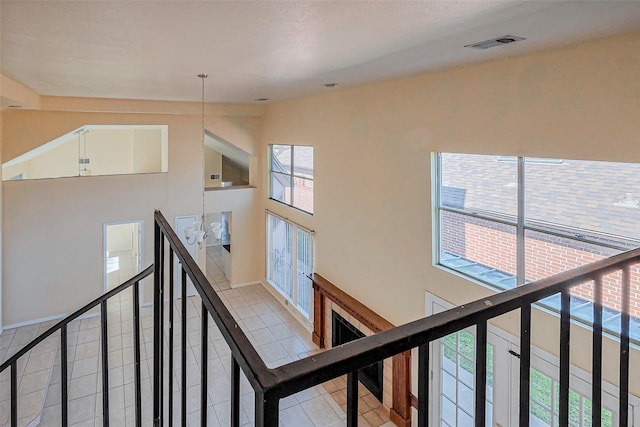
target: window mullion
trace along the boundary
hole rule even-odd
[[[517,176],[518,180],[517,191],[517,215],[516,238],[517,275],[516,285],[520,286],[525,284],[525,265],[526,261],[525,256],[525,235],[524,231],[525,213],[525,182],[524,157],[519,156],[517,164]]]
[[[298,245],[297,239],[298,237],[298,230],[296,226],[291,226],[292,234],[292,249],[291,253],[292,259],[291,258],[292,286],[292,299],[295,306],[299,306],[298,297],[298,288],[297,273],[298,265],[297,267],[298,257],[297,251]]]
[[[272,232],[271,227],[272,219],[271,215],[267,214],[266,227],[266,236],[267,250],[266,256],[267,278],[270,280],[272,276],[271,274],[272,270]]]
[[[439,151],[435,156],[435,158],[433,162],[435,171],[432,175],[432,187],[433,193],[432,206],[434,206],[431,216],[437,220],[432,222],[433,226],[433,235],[438,237],[436,240],[432,239],[432,249],[434,254],[436,254],[435,264],[440,264],[441,262],[442,241],[441,210],[441,188],[442,184],[441,163],[442,155]]]
[[[291,195],[290,200],[290,204],[292,207],[295,206],[294,197],[294,167],[295,169],[294,160],[294,152],[295,146],[292,145],[290,150],[291,154],[290,166],[290,193]]]
[[[268,187],[267,192],[268,190],[268,196],[272,198],[272,194],[273,166],[273,145],[269,145],[268,152],[268,172],[269,170],[267,182]]]

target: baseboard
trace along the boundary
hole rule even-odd
[[[401,427],[410,427],[411,425],[411,420],[410,418],[406,419],[397,413],[394,409],[390,409],[390,419],[396,426]]]
[[[59,320],[65,318],[68,314],[65,313],[42,318],[12,324],[3,326],[3,330],[13,329],[25,326],[28,326],[44,322],[55,320]]]
[[[231,288],[234,289],[248,286],[262,284],[262,282],[260,281],[249,281],[251,282],[246,282],[231,284],[230,285]]]
[[[97,317],[101,315],[100,311],[92,313],[90,312],[86,313],[78,317],[76,320],[82,320]],[[95,307],[94,308],[94,309],[98,308],[99,310],[100,306],[99,305]]]

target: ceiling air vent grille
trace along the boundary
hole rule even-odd
[[[500,37],[485,41],[467,45],[463,47],[468,47],[476,49],[480,49],[482,50],[511,43],[520,41],[525,40],[525,38],[516,36],[509,35],[505,35]]]

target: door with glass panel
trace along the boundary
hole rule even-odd
[[[469,328],[431,343],[431,426],[450,427],[473,426],[475,372],[475,328]],[[499,427],[517,426],[519,419],[519,338],[489,324],[487,354],[486,425]],[[559,427],[559,366],[557,358],[533,346],[531,352],[530,387],[530,427]],[[572,366],[570,376],[569,427],[592,427],[591,374]],[[602,392],[602,427],[619,426],[617,387],[603,381]],[[450,304],[434,296],[426,294],[427,316],[452,308]],[[629,415],[629,426],[637,426],[640,418],[640,402],[636,396],[630,396]]]
[[[475,402],[475,357],[476,349],[475,328],[472,327],[447,336],[431,344],[432,375],[431,388],[432,392],[430,425],[442,427],[457,427],[474,426]],[[486,426],[507,426],[509,417],[508,398],[510,370],[496,371],[495,367],[508,363],[508,342],[489,330],[487,338],[487,373],[485,411],[486,415]],[[450,308],[449,304],[430,295],[427,299],[431,314],[440,312]]]
[[[559,370],[556,362],[552,357],[534,349],[531,356],[530,383],[530,427],[559,427]],[[591,384],[573,369],[570,378],[569,409],[569,427],[591,427],[592,419]],[[602,427],[611,427],[619,425],[618,410],[618,402],[615,396],[603,388],[602,399]],[[518,390],[516,381],[511,392],[513,405],[518,406]],[[512,425],[517,425],[518,414],[515,410],[512,419]],[[518,370],[520,364],[512,362],[512,370]],[[514,345],[514,352],[518,352],[518,347]],[[629,414],[633,413],[632,407]]]

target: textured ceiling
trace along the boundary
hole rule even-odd
[[[220,102],[251,102],[257,98],[283,99],[326,91],[322,83],[336,82],[342,87],[395,77],[448,66],[487,60],[581,40],[640,29],[640,1],[522,1],[518,0],[354,1],[16,1],[0,0],[1,38],[0,66],[3,74],[24,84],[42,95],[171,100],[200,100],[200,82],[196,74],[207,73],[206,100]],[[527,41],[483,51],[469,49],[462,46],[506,34],[522,36]]]

